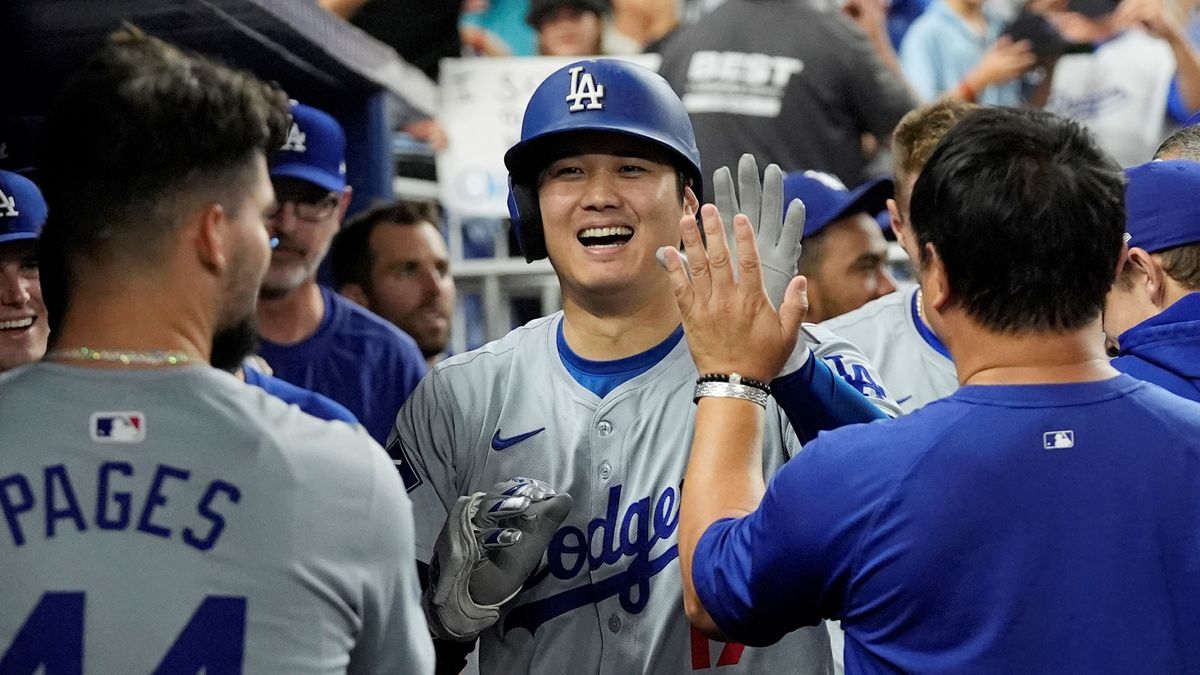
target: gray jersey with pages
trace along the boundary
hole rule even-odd
[[[318,420],[229,375],[206,366],[138,371],[99,371],[54,364],[37,364],[0,375],[0,570],[0,672],[97,673],[432,673],[434,651],[420,607],[412,540],[412,507],[388,457],[362,428]]]
[[[482,490],[513,475],[536,478],[572,495],[575,508],[551,540],[546,557],[522,591],[503,609],[498,623],[481,635],[480,666],[481,673],[683,673],[719,667],[729,673],[830,672],[832,665],[827,633],[822,626],[799,630],[767,649],[711,641],[691,627],[683,611],[677,539],[681,486],[692,436],[695,408],[692,398],[697,372],[684,338],[655,366],[621,385],[601,399],[573,379],[559,356],[556,336],[562,312],[532,322],[475,351],[453,357],[435,367],[401,410],[389,449],[407,486],[415,508],[418,558],[428,561],[450,507],[459,496]],[[800,448],[784,414],[771,402],[766,414],[764,469],[770,476]],[[816,326],[821,357],[834,350],[847,368],[866,363],[856,350]]]
[[[875,365],[889,387],[888,392],[906,414],[958,390],[956,369],[940,342],[920,321],[916,307],[918,286],[909,289],[897,291],[875,300],[856,310],[824,322],[820,325],[857,346],[871,363]]]

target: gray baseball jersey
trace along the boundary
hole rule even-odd
[[[392,463],[362,428],[318,420],[225,373],[206,367],[119,372],[38,363],[0,377],[0,590],[0,673],[105,673],[432,673],[433,650],[419,602],[412,544],[412,510]]]
[[[921,323],[916,310],[916,295],[918,288],[914,287],[897,291],[875,300],[856,310],[824,322],[820,325],[857,346],[871,363],[875,365],[889,387],[889,393],[905,413],[911,412],[934,400],[942,398],[958,390],[956,368],[938,339]]]
[[[460,495],[481,491],[511,476],[534,477],[574,496],[574,510],[552,539],[546,558],[517,597],[505,606],[498,623],[481,636],[480,669],[482,673],[678,673],[720,668],[722,672],[829,672],[832,666],[827,632],[820,626],[791,633],[771,648],[751,648],[711,641],[691,627],[683,611],[677,539],[681,485],[691,441],[695,409],[692,398],[697,372],[684,339],[647,371],[623,383],[602,399],[576,381],[562,363],[556,341],[562,312],[535,321],[478,350],[447,359],[432,370],[400,412],[389,449],[409,489],[416,515],[418,557],[428,561],[449,509]],[[798,442],[781,411],[772,402],[766,415],[764,469],[770,476],[799,449]],[[865,359],[848,349],[839,355],[851,370]],[[822,340],[821,350],[845,347],[845,342]]]

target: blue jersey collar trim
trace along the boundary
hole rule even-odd
[[[583,358],[571,350],[564,337],[561,320],[557,327],[556,336],[557,348],[562,363],[572,378],[580,385],[602,399],[619,386],[648,371],[668,356],[683,337],[682,327],[677,328],[661,343],[641,353],[625,358],[603,361],[597,361]]]
[[[680,325],[661,343],[641,353],[620,359],[599,361],[587,359],[573,352],[565,340],[562,321],[560,319],[557,329],[556,339],[558,351],[565,365],[571,370],[594,376],[610,376],[633,372],[644,372],[667,356],[683,337],[683,329]]]

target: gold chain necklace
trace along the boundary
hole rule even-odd
[[[47,358],[54,360],[119,363],[125,365],[168,366],[185,365],[190,361],[190,357],[185,353],[177,351],[158,350],[143,352],[139,351],[99,350],[86,347],[72,349],[56,350],[48,353]]]

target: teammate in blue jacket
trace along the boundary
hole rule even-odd
[[[1106,305],[1104,326],[1110,345],[1118,350],[1112,365],[1121,371],[1163,387],[1180,396],[1200,401],[1200,218],[1200,163],[1185,160],[1155,161],[1128,169],[1126,200],[1129,249]]]
[[[426,371],[425,361],[413,338],[395,326],[317,282],[317,272],[346,213],[351,194],[345,170],[345,134],[336,120],[324,111],[297,102],[291,105],[292,122],[284,146],[272,156],[269,169],[278,205],[268,219],[271,235],[279,239],[259,295],[257,318],[261,342],[258,354],[270,365],[275,377],[326,396],[347,408],[380,444],[386,442],[395,414]]]
[[[919,242],[924,310],[954,357],[961,389],[902,418],[825,432],[782,468],[765,488],[759,449],[763,408],[720,392],[701,392],[680,518],[680,553],[689,617],[707,633],[764,646],[824,618],[839,618],[846,632],[846,672],[990,673],[1011,672],[1196,672],[1200,667],[1200,578],[1195,561],[1200,545],[1200,405],[1119,373],[1109,365],[1098,337],[1103,305],[1123,249],[1123,184],[1119,169],[1079,125],[1034,110],[986,109],[969,116],[946,135],[915,185],[910,223]],[[746,223],[738,227],[741,279],[735,284],[717,225],[704,213],[711,254],[707,262],[693,221],[682,223],[692,281],[673,252],[667,256],[692,355],[700,370],[769,378],[791,350],[806,306],[802,277],[793,282],[778,314],[764,298]]]

